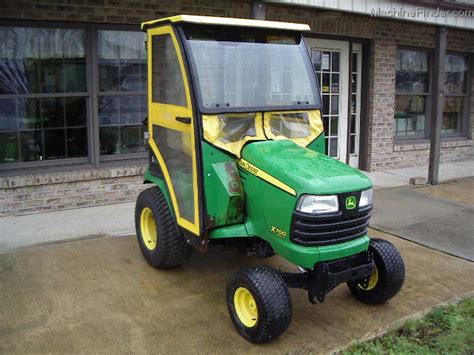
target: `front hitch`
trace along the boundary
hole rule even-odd
[[[373,271],[374,265],[372,254],[367,251],[348,257],[331,261],[317,263],[313,269],[309,269],[299,273],[290,273],[280,272],[288,287],[293,288],[301,288],[308,291],[308,299],[312,304],[316,304],[318,300],[321,304],[328,293],[338,285],[345,282],[358,280],[362,287],[367,287],[369,279]]]

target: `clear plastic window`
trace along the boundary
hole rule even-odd
[[[266,136],[270,139],[279,140],[287,139],[292,140],[297,144],[305,147],[318,137],[324,130],[320,112],[319,110],[311,110],[309,111],[275,112],[269,112],[264,114],[264,128]]]
[[[300,34],[264,29],[227,28],[207,26],[184,26],[186,36],[197,80],[197,87],[203,108],[225,110],[230,111],[236,108],[275,107],[289,107],[310,105],[315,107],[320,105],[315,75],[306,49]]]
[[[209,142],[215,145],[240,157],[240,152],[245,143],[252,140],[266,140],[263,130],[262,115],[258,113],[245,113],[243,114],[230,114],[208,115],[203,115],[203,119],[204,138]]]
[[[152,101],[157,103],[170,104],[181,106],[186,106],[186,95],[184,87],[183,79],[177,55],[172,38],[170,34],[152,36]]]
[[[195,219],[194,208],[193,162],[192,158],[191,141],[191,134],[166,128],[161,126],[155,125],[153,128],[153,137],[162,156],[170,177],[176,197],[180,216],[185,219],[194,223]]]
[[[296,138],[304,138],[310,136],[310,124],[308,116],[306,112],[300,112],[296,113],[279,113],[271,114],[270,119],[270,127],[272,135],[277,136],[281,136],[285,137],[289,139]]]
[[[267,112],[263,114],[259,113],[229,114],[207,115],[202,116],[204,134],[204,138],[210,143],[235,155],[235,156],[240,157],[242,149],[247,142],[259,140],[281,140],[288,139],[292,140],[297,144],[305,147],[323,133],[324,129],[319,110],[303,111]]]

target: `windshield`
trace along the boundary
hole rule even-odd
[[[257,108],[261,110],[268,108],[290,109],[319,108],[320,105],[315,76],[301,34],[264,29],[183,25],[183,27],[196,79],[201,108],[205,111],[253,111]]]

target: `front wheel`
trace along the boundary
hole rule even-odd
[[[360,280],[351,281],[347,283],[350,290],[357,300],[367,304],[380,304],[384,303],[396,295],[400,291],[405,279],[405,268],[403,260],[399,252],[393,244],[383,239],[374,238],[370,240],[369,251],[373,254],[374,266],[373,272],[367,283],[363,285]]]
[[[247,266],[242,268],[232,276],[227,287],[227,305],[232,320],[238,332],[249,341],[253,343],[265,343],[275,339],[283,333],[288,327],[291,321],[292,311],[292,306],[289,292],[287,286],[278,271],[266,265],[256,265],[254,266]]]

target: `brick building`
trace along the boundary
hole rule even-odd
[[[153,0],[0,0],[0,215],[22,214],[133,201],[143,186],[141,181],[146,165],[142,121],[146,115],[146,84],[144,34],[139,31],[139,24],[143,21],[181,13],[246,18],[253,16],[270,20],[307,23],[312,29],[306,40],[321,87],[328,154],[367,171],[424,165],[428,165],[431,142],[440,147],[440,155],[432,148],[434,161],[464,161],[474,159],[473,129],[474,125],[473,71],[474,35],[474,6],[458,1],[437,1],[433,0],[389,2],[371,0],[357,1],[282,0],[265,2],[193,0],[160,1]],[[437,59],[444,57],[446,75],[438,82]],[[436,136],[436,122],[440,122],[440,134]],[[441,101],[434,99],[442,92]]]

